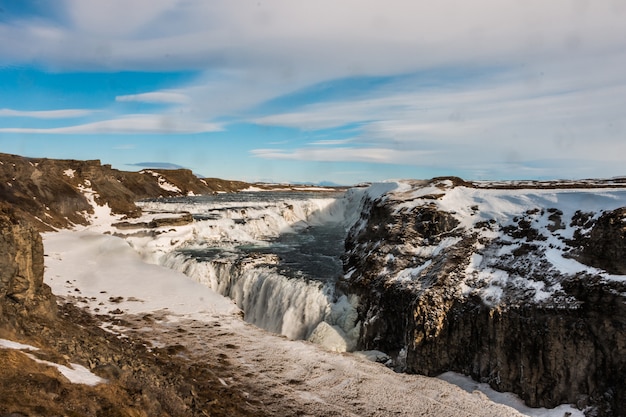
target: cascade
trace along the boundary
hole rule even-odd
[[[245,320],[269,331],[281,334],[291,339],[308,339],[324,345],[331,350],[344,351],[354,349],[359,332],[356,311],[357,298],[339,294],[334,284],[342,274],[341,256],[346,234],[360,213],[362,190],[356,189],[343,194],[281,193],[244,193],[203,197],[195,197],[143,202],[142,209],[150,211],[190,211],[195,220],[188,238],[174,244],[160,246],[158,250],[152,249],[153,261],[184,273],[191,278],[232,299],[243,310]]]

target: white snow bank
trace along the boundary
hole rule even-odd
[[[56,295],[76,297],[94,311],[103,313],[117,310],[121,312],[135,314],[161,311],[169,315],[200,320],[207,320],[224,315],[238,314],[239,310],[234,303],[203,285],[189,279],[183,274],[158,265],[146,264],[127,242],[120,238],[86,231],[76,232],[64,231],[44,234],[44,243],[47,256],[46,263],[45,281]]]
[[[12,349],[21,350],[32,350],[34,351],[39,350],[38,348],[30,345],[23,344],[5,339],[0,339],[0,348]]]
[[[504,393],[493,390],[487,383],[479,383],[466,376],[453,372],[447,372],[438,376],[438,378],[458,386],[467,392],[472,393],[476,391],[481,392],[491,400],[497,403],[506,405],[516,410],[525,415],[532,417],[562,417],[567,415],[571,417],[584,417],[584,413],[570,405],[562,405],[553,409],[539,408],[531,408],[525,405],[519,397],[511,393]]]

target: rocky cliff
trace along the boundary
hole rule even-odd
[[[109,165],[103,165],[97,160],[89,161],[61,160],[30,158],[0,153],[0,200],[9,203],[15,209],[17,216],[26,220],[39,230],[44,231],[69,227],[75,224],[87,224],[93,211],[92,200],[101,206],[108,205],[112,213],[135,217],[141,212],[135,204],[138,199],[198,194],[209,194],[226,191],[236,191],[249,187],[248,183],[215,179],[204,179],[196,177],[190,170],[145,170],[138,172],[127,172],[114,169]]]
[[[17,324],[21,317],[30,316],[49,319],[56,316],[56,303],[49,287],[43,283],[44,265],[43,245],[41,237],[35,229],[18,218],[12,208],[4,203],[0,203],[0,319],[0,326],[7,332],[12,332],[19,327]]]
[[[376,349],[395,354],[397,366],[411,372],[433,375],[452,370],[466,374],[499,390],[516,392],[531,406],[553,407],[563,403],[573,403],[593,414],[612,416],[626,415],[626,277],[611,274],[624,274],[626,263],[624,248],[624,210],[619,205],[626,205],[626,189],[592,190],[569,183],[562,186],[499,187],[485,184],[470,184],[457,179],[437,179],[430,182],[403,182],[395,191],[367,200],[361,219],[351,231],[346,243],[347,252],[344,261],[346,290],[360,295],[361,349]],[[609,183],[602,186],[619,187],[624,185]]]

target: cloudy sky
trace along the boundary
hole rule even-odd
[[[200,175],[246,180],[354,183],[392,178],[428,178],[441,175],[457,175],[470,179],[588,178],[626,175],[626,8],[625,0],[405,0],[301,0],[122,0],[90,1],[0,0],[0,152],[51,158],[99,159],[120,169],[135,170],[146,164],[170,164],[190,168]]]

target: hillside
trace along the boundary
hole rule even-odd
[[[139,172],[119,171],[97,160],[87,161],[30,158],[0,153],[0,200],[9,203],[15,210],[17,215],[35,226],[40,231],[68,228],[75,224],[86,225],[93,213],[94,201],[97,205],[110,207],[112,213],[125,215],[129,217],[137,217],[141,211],[135,204],[138,199],[237,191],[250,187],[248,183],[210,178],[202,179],[197,177],[189,170],[184,169],[170,170],[143,170]]]

